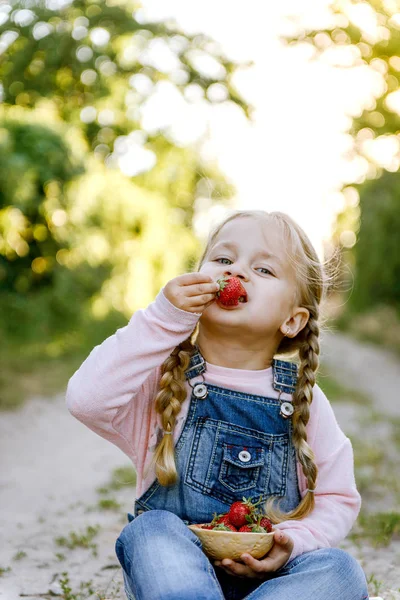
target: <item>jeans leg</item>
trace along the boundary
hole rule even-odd
[[[359,563],[349,554],[341,549],[333,548],[326,548],[302,554],[289,563],[280,571],[274,573],[273,578],[263,582],[258,588],[246,596],[246,600],[291,600],[295,598],[299,600],[368,600],[368,594],[366,577]]]
[[[116,542],[116,554],[123,569],[125,586],[127,597],[132,600],[132,596],[137,600],[209,600],[224,600],[224,596],[215,574],[213,567],[203,552],[200,541],[178,516],[171,512],[163,510],[151,510],[143,513],[125,526]]]

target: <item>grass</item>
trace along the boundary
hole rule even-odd
[[[63,571],[60,577],[59,584],[63,594],[58,596],[62,600],[111,600],[115,598],[119,598],[120,584],[116,584],[112,579],[109,583],[104,591],[96,590],[92,581],[82,582],[80,583],[78,592],[73,590],[68,571]]]
[[[19,408],[23,404],[25,400],[32,396],[49,397],[53,396],[65,388],[69,379],[82,362],[85,357],[78,356],[61,359],[38,359],[29,361],[29,364],[23,364],[14,356],[9,356],[5,361],[1,355],[0,380],[0,410],[14,410]]]
[[[133,488],[136,484],[136,473],[133,467],[129,466],[125,466],[114,469],[112,473],[111,480],[107,485],[97,488],[97,492],[102,495],[110,494],[110,492],[118,490],[127,486],[132,486]]]
[[[362,511],[359,516],[355,530],[350,537],[354,540],[367,540],[373,547],[378,548],[384,546],[388,546],[394,537],[400,537],[400,513],[394,512],[367,513]]]
[[[391,421],[393,427],[392,430],[391,437],[392,441],[397,449],[400,451],[400,417],[391,417],[390,421]]]
[[[66,560],[66,556],[62,553],[55,553],[55,556],[59,562],[61,562],[65,560]]]
[[[372,589],[372,593],[375,595],[379,595],[380,592],[384,584],[382,581],[377,580],[374,574],[372,574],[368,577],[367,582],[368,586]]]
[[[55,539],[57,545],[66,547],[69,549],[74,549],[78,547],[92,549],[93,556],[97,556],[97,545],[91,542],[95,536],[96,536],[100,529],[99,525],[94,526],[88,526],[85,533],[80,534],[73,531],[69,533],[68,537],[59,537]]]
[[[15,560],[17,561],[22,559],[26,557],[27,557],[27,553],[24,551],[19,551],[13,556],[13,560]]]
[[[64,332],[37,339],[29,336],[29,331],[23,339],[10,339],[0,330],[2,341],[0,348],[0,410],[15,410],[22,406],[27,399],[32,396],[51,397],[65,389],[69,379],[78,368],[94,347],[99,344],[120,327],[126,325],[127,321],[120,313],[112,313],[105,321],[85,320],[80,327],[72,327]]]
[[[0,567],[0,577],[9,572],[11,572],[11,568],[9,567]]]
[[[385,500],[386,507],[392,502],[398,503],[400,499],[400,482],[394,474],[397,470],[397,459],[389,457],[384,449],[379,445],[377,441],[370,442],[365,439],[361,439],[351,436],[351,440],[354,453],[354,457],[355,477],[358,489],[364,501]]]
[[[135,487],[136,483],[136,473],[133,467],[129,466],[123,466],[125,467],[120,467],[113,470],[110,481],[107,485],[97,488],[96,492],[102,496],[106,496],[123,488],[130,487]],[[113,497],[101,497],[98,501],[97,505],[93,506],[87,507],[86,511],[89,512],[97,510],[107,511],[112,510],[119,511],[121,508],[121,504]]]
[[[80,583],[80,590],[77,592],[75,594],[70,586],[69,576],[67,572],[63,572],[59,581],[59,583],[63,593],[62,600],[84,600],[89,597],[96,593],[92,587],[92,581],[84,582]]]
[[[112,498],[103,498],[98,501],[98,505],[97,505],[100,510],[117,510],[117,511],[121,509],[121,504],[114,499]]]
[[[85,510],[86,513],[96,511],[121,511],[121,504],[114,498],[101,498],[96,505],[87,506]]]

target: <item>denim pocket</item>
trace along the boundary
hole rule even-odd
[[[271,495],[284,496],[286,492],[288,466],[289,434],[271,434],[222,421],[206,418],[199,418],[196,423],[185,475],[185,484],[196,490],[229,504],[240,495],[265,498]]]
[[[234,492],[242,492],[256,487],[260,472],[265,463],[265,453],[263,447],[247,446],[223,443],[223,458],[219,475],[219,481],[230,490]]]

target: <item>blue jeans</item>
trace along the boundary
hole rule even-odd
[[[274,573],[266,574],[266,580],[232,577],[221,569],[213,566],[202,550],[200,541],[177,515],[168,511],[160,510],[151,510],[140,515],[124,527],[116,542],[116,553],[123,570],[126,594],[129,600],[243,600],[268,600],[364,600],[368,599],[366,578],[358,562],[346,552],[333,548],[322,549],[302,554]]]

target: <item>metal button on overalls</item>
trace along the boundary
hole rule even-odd
[[[251,455],[248,451],[242,450],[238,455],[240,461],[245,463],[250,461],[251,459]]]

